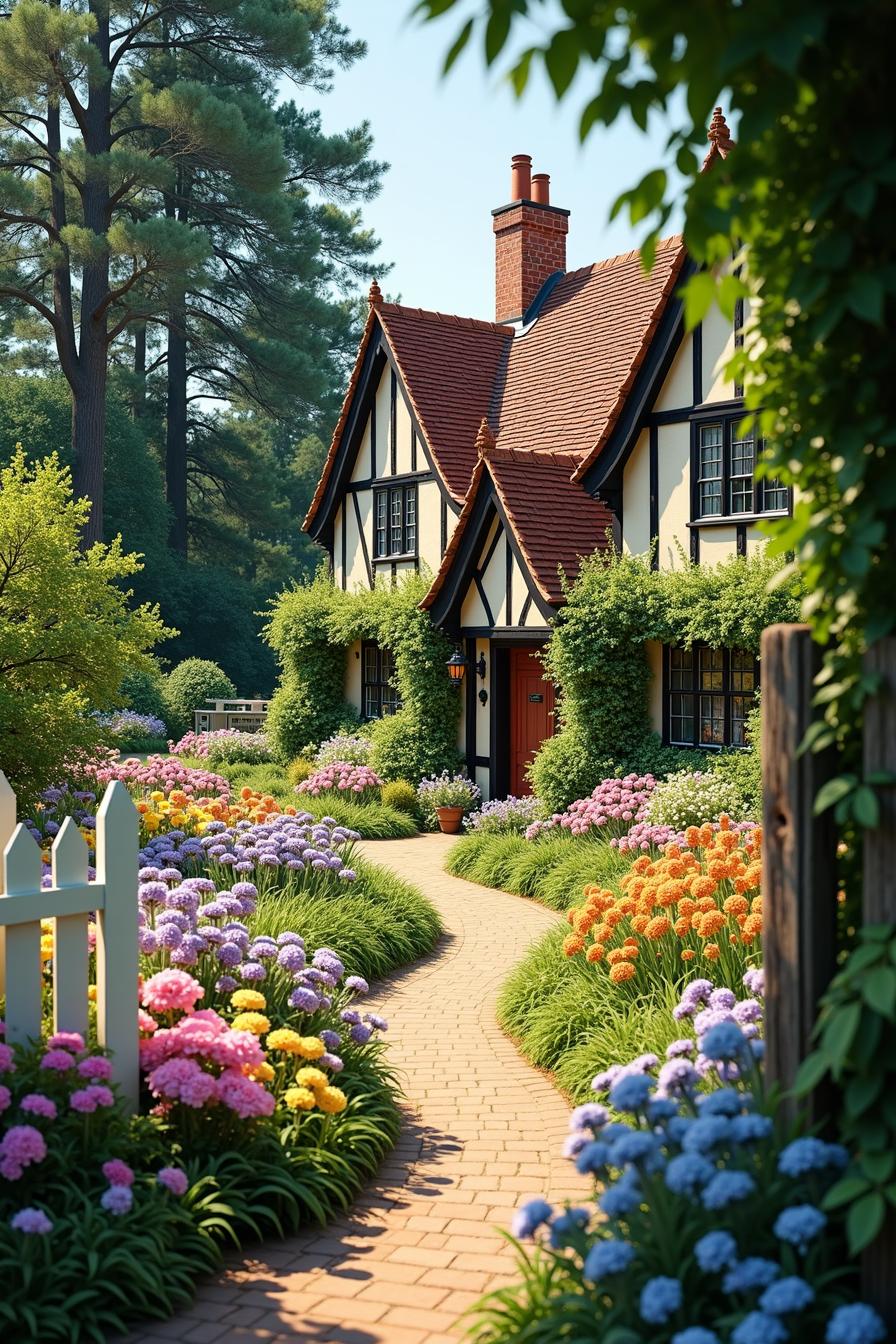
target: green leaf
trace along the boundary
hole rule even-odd
[[[850,794],[855,787],[856,783],[855,775],[841,775],[827,781],[821,788],[816,796],[814,806],[814,814],[819,815]]]
[[[885,966],[880,966],[870,972],[862,982],[862,991],[865,1001],[874,1011],[891,1020],[896,1016],[896,970]]]
[[[873,1192],[864,1196],[851,1206],[847,1217],[846,1226],[850,1254],[856,1255],[873,1241],[882,1226],[886,1210],[885,1200],[880,1192]]]
[[[850,283],[848,294],[848,307],[858,316],[875,325],[882,325],[884,309],[884,288],[879,278],[875,275],[859,273],[853,276]]]
[[[868,1180],[858,1176],[847,1176],[838,1181],[826,1194],[822,1202],[823,1208],[831,1210],[852,1202],[867,1192],[871,1188]]]
[[[461,29],[446,55],[443,66],[443,73],[447,74],[451,69],[468,44],[474,25],[474,20],[470,17]]]
[[[485,57],[488,65],[492,65],[502,50],[509,34],[513,14],[509,8],[503,9],[493,8],[487,20],[484,43]],[[472,23],[472,19],[467,21]]]
[[[857,1118],[876,1100],[885,1079],[880,1071],[869,1075],[860,1075],[851,1079],[846,1089],[844,1098],[846,1113],[852,1119]]]
[[[814,1090],[829,1071],[829,1063],[823,1052],[817,1051],[804,1058],[798,1070],[795,1079],[793,1089],[797,1096],[803,1096]]]
[[[861,1159],[861,1168],[875,1184],[881,1185],[889,1179],[896,1165],[896,1154],[892,1149],[884,1152],[864,1152]]]
[[[861,1004],[851,1003],[844,1008],[839,1009],[832,1014],[825,1028],[822,1039],[822,1048],[827,1058],[835,1069],[842,1066],[859,1026],[861,1015]]]
[[[873,789],[864,784],[859,786],[851,800],[851,809],[856,822],[865,829],[875,829],[879,824],[880,817],[878,799]]]
[[[581,53],[581,49],[576,28],[560,29],[554,36],[544,54],[544,60],[546,69],[558,99],[563,97],[575,77]]]
[[[688,330],[693,330],[708,313],[715,299],[715,279],[709,271],[700,271],[689,279],[682,292],[684,302],[685,322]]]

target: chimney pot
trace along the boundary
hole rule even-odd
[[[512,156],[511,169],[511,200],[530,199],[531,191],[531,156],[522,154]]]
[[[538,173],[533,175],[531,179],[532,199],[536,203],[542,205],[549,205],[550,201],[550,176],[546,173]]]

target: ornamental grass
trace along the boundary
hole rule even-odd
[[[731,982],[739,979],[760,950],[762,926],[761,867],[761,828],[745,832],[732,829],[728,816],[721,817],[719,831],[708,825],[687,828],[683,844],[669,844],[659,859],[641,855],[619,883],[620,894],[594,885],[584,888],[584,904],[570,910],[567,917],[572,930],[562,944],[566,957],[582,956],[629,998],[636,998],[662,986],[676,983],[687,973],[713,971]]]

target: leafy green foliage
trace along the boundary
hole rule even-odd
[[[386,783],[382,788],[381,795],[383,804],[413,817],[417,817],[418,807],[416,791],[414,787],[408,780],[397,779]]]
[[[797,488],[793,517],[769,525],[776,555],[794,554],[805,581],[804,617],[826,649],[813,747],[836,742],[848,753],[855,744],[863,699],[877,688],[861,669],[861,652],[896,627],[889,549],[896,525],[896,486],[892,450],[896,437],[891,338],[896,290],[892,220],[896,198],[896,133],[879,112],[890,63],[877,38],[893,17],[887,1],[856,7],[848,0],[816,0],[787,13],[771,2],[720,8],[708,0],[681,8],[644,0],[626,7],[566,3],[547,18],[533,0],[488,0],[474,24],[463,28],[452,55],[480,28],[487,62],[497,61],[538,8],[536,40],[511,56],[512,82],[521,93],[535,67],[542,64],[559,99],[584,65],[592,93],[581,115],[581,137],[628,114],[645,130],[650,113],[670,115],[672,126],[663,162],[618,200],[634,221],[649,220],[645,265],[678,199],[685,195],[685,242],[701,269],[685,287],[686,320],[694,326],[716,301],[729,318],[739,296],[753,300],[742,347],[735,350],[727,373],[745,388],[746,403],[767,446],[762,470]],[[711,171],[702,173],[702,145],[715,103],[726,102],[738,143],[725,157],[715,152]],[[856,822],[873,825],[873,813],[856,772],[843,797]],[[431,19],[454,11],[459,0],[422,0],[418,8]]]
[[[131,669],[124,674],[119,688],[120,696],[124,700],[126,707],[140,714],[151,715],[166,723],[167,717],[167,707],[164,696],[164,677],[157,663],[153,665],[145,668]]]
[[[649,555],[596,555],[584,561],[576,578],[567,585],[567,600],[557,617],[544,657],[549,676],[561,687],[558,733],[543,745],[529,770],[534,790],[549,810],[560,810],[576,799],[586,797],[602,778],[631,771],[662,775],[685,768],[707,769],[705,754],[662,747],[650,727],[648,707],[649,666],[644,646],[648,641],[687,646],[699,641],[714,647],[741,647],[758,653],[761,632],[769,623],[797,619],[801,589],[798,576],[783,572],[780,561],[768,556],[733,557],[714,567],[685,563],[675,570],[651,570]]]
[[[518,834],[472,833],[463,837],[450,849],[445,862],[446,869],[454,875],[515,894],[529,896],[554,909],[566,910],[581,901],[583,886],[592,883],[611,885],[615,877],[627,871],[631,859],[601,840],[549,833],[530,841]]]
[[[192,658],[177,665],[167,676],[164,683],[164,695],[169,729],[176,739],[194,727],[193,715],[195,710],[203,707],[207,700],[232,698],[237,694],[236,687],[219,666],[211,660]]]
[[[794,1089],[804,1095],[829,1078],[842,1098],[838,1119],[843,1140],[855,1155],[849,1168],[826,1196],[825,1208],[848,1209],[846,1224],[851,1253],[856,1253],[873,1241],[885,1220],[888,1205],[896,1208],[896,929],[891,925],[871,925],[860,930],[857,945],[823,997],[814,1033],[816,1048],[801,1064]]]
[[[107,546],[99,542],[84,554],[78,548],[79,531],[89,507],[86,501],[72,500],[70,475],[54,457],[29,467],[21,449],[0,473],[0,765],[24,802],[61,777],[64,761],[100,742],[100,730],[86,712],[90,707],[109,708],[118,702],[121,680],[129,668],[151,666],[146,653],[168,633],[155,606],[130,607],[124,582],[141,568],[137,556],[124,552],[118,540]]]
[[[357,722],[357,712],[344,699],[346,650],[355,640],[371,639],[393,652],[400,708],[395,714],[368,726],[373,745],[370,764],[382,778],[416,780],[457,764],[456,742],[459,701],[444,672],[451,646],[418,606],[428,587],[425,575],[406,575],[393,587],[383,583],[370,591],[342,592],[323,570],[311,582],[288,589],[273,605],[264,635],[280,659],[282,676],[268,715],[268,731],[283,760],[308,753],[327,738]]]

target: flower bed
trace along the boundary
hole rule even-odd
[[[168,749],[172,755],[206,759],[213,763],[266,763],[273,760],[273,751],[265,732],[245,732],[230,728],[199,732],[189,731],[175,743],[169,740]]]
[[[486,803],[476,811],[465,817],[463,824],[466,830],[480,834],[522,834],[534,825],[538,824],[543,811],[541,803],[532,795],[518,798],[510,796],[502,800],[493,800]]]
[[[294,788],[297,795],[319,797],[331,794],[352,797],[359,802],[378,800],[384,781],[368,765],[355,765],[349,762],[342,761],[331,763],[317,770]]]
[[[650,1053],[595,1077],[592,1089],[610,1105],[590,1101],[574,1110],[565,1155],[596,1182],[594,1204],[557,1210],[538,1198],[521,1207],[512,1223],[516,1238],[540,1243],[530,1252],[518,1243],[520,1283],[483,1299],[472,1334],[482,1344],[522,1339],[650,1340],[658,1344],[778,1344],[789,1339],[824,1340],[828,1344],[874,1344],[887,1338],[884,1324],[871,1309],[855,1301],[855,1273],[844,1267],[834,1218],[818,1206],[849,1158],[844,1148],[807,1134],[782,1143],[776,1134],[774,1100],[765,1097],[761,1069],[761,971],[746,976],[750,998],[739,1000],[733,991],[704,980],[689,985],[676,1013],[679,1023],[693,1018],[694,1036],[682,1036],[669,1046],[665,1063]]]
[[[154,752],[164,748],[167,738],[167,727],[163,720],[152,714],[144,714],[125,709],[102,713],[94,712],[94,716],[110,746],[122,751]]]

